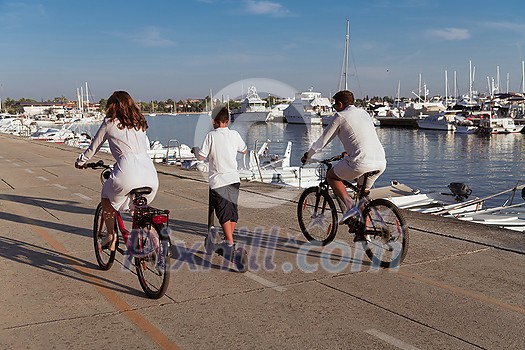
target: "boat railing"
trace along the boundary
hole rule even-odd
[[[181,163],[182,162],[181,151],[181,144],[178,140],[174,139],[170,139],[172,140],[169,140],[167,145],[166,150],[165,162],[168,163],[168,161],[173,161]],[[173,159],[169,159],[170,154],[170,150],[173,150]]]
[[[456,210],[468,207],[478,203],[484,206],[487,200],[509,193],[509,196],[504,202],[501,206],[486,210],[486,212],[495,211],[499,210],[503,208],[509,208],[523,206],[525,203],[514,203],[516,196],[516,191],[521,191],[521,198],[525,201],[525,185],[523,180],[518,180],[517,184],[513,187],[481,198],[478,198],[460,203],[456,205],[450,206],[438,211],[432,213],[435,215],[445,215],[449,213],[452,209]],[[469,211],[461,212],[462,215]],[[480,209],[476,209],[475,212],[479,210]]]

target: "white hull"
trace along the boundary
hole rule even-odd
[[[289,116],[291,115],[286,116],[286,119],[287,123],[294,124],[304,124],[309,125],[307,124],[318,125],[322,125],[322,118],[317,115],[310,115],[306,114],[303,116]]]
[[[513,118],[488,118],[486,119],[482,119],[480,123],[480,132],[484,133],[493,134],[503,134],[516,133],[520,133],[524,127],[524,125],[515,125]]]
[[[251,122],[249,123],[265,122],[269,121],[268,117],[270,113],[268,112],[243,112],[236,114],[232,114],[232,118],[234,122]]]
[[[454,124],[455,120],[455,116],[442,112],[442,113],[431,115],[421,119],[417,119],[417,124],[420,129],[435,130],[450,131],[454,131],[456,128]]]
[[[425,121],[424,119],[422,120],[418,120],[417,123],[419,128],[421,129],[432,130],[453,131],[456,129],[455,126],[449,123],[442,123],[429,121]]]
[[[456,125],[456,129],[455,132],[459,134],[473,134],[478,132],[478,128],[477,126],[469,125]]]

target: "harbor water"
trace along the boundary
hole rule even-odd
[[[387,160],[387,169],[376,182],[376,186],[385,186],[396,180],[424,193],[433,192],[449,192],[447,185],[452,182],[464,182],[473,190],[472,196],[483,197],[515,186],[518,180],[525,179],[522,174],[525,165],[524,142],[525,135],[520,133],[516,134],[481,135],[475,134],[456,134],[452,132],[427,130],[392,128],[377,128],[377,132],[386,152]],[[301,156],[322,133],[323,127],[319,125],[304,125],[280,123],[255,124],[247,123],[232,123],[231,128],[239,132],[251,150],[264,141],[269,140],[273,141],[269,152],[277,154],[284,152],[285,142],[292,141],[291,166],[299,166]],[[151,141],[158,140],[166,146],[171,139],[191,147],[200,146],[207,132],[212,129],[210,118],[207,114],[169,115],[146,116],[149,125],[148,134]],[[317,157],[327,157],[341,153],[342,144],[335,138]],[[99,125],[79,125],[78,130],[87,132],[93,136]],[[490,205],[500,205],[501,197]]]

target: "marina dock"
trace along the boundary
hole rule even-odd
[[[236,239],[249,252],[250,272],[237,273],[221,257],[205,255],[203,243],[207,228],[208,186],[205,174],[157,163],[160,186],[153,206],[171,210],[169,226],[172,243],[171,280],[165,296],[157,300],[147,299],[125,257],[119,253],[111,270],[100,271],[94,256],[92,235],[93,217],[100,195],[99,171],[74,169],[74,162],[80,150],[69,146],[30,140],[0,133],[0,222],[3,228],[0,237],[0,261],[2,268],[0,320],[0,349],[11,349],[379,349],[525,349],[525,237],[522,233],[425,214],[403,211],[409,225],[410,237],[408,255],[400,268],[388,270],[373,266],[353,242],[353,236],[340,227],[335,242],[325,247],[317,247],[307,243],[297,224],[296,211],[297,200],[302,190],[253,182],[242,182]],[[112,163],[111,155],[102,153],[93,158]]]

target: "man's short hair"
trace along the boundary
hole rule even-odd
[[[334,101],[337,102],[341,102],[344,106],[353,105],[355,101],[354,96],[352,92],[348,90],[344,90],[337,92],[333,97]]]
[[[227,107],[225,106],[221,107],[218,107],[213,110],[212,113],[213,120],[214,120],[217,122],[221,122],[225,123],[225,122],[229,121],[229,112]]]

